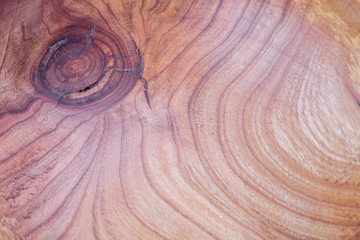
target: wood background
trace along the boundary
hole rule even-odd
[[[356,1],[295,1],[269,0],[177,1],[163,0],[145,1],[109,0],[0,0],[0,239],[289,239],[360,239],[360,60],[360,3]],[[125,68],[134,69],[135,73],[117,71],[114,76],[129,87],[108,88],[113,92],[95,101],[91,94],[103,86],[72,94],[67,106],[58,96],[50,96],[34,82],[54,41],[73,25],[82,26],[92,49],[105,38],[101,33],[123,42],[122,53],[111,52],[113,57],[132,56],[121,60]],[[86,74],[96,68],[100,56],[86,52],[68,55],[75,60],[49,77],[53,93],[67,93],[69,86],[58,87],[55,77],[69,70]],[[143,83],[137,79],[142,67],[132,40],[137,43],[144,63],[143,76],[148,80],[151,109],[146,102]],[[91,103],[76,105],[74,99],[78,95]],[[86,77],[80,81],[94,82],[94,78]],[[55,54],[53,62],[61,56]]]

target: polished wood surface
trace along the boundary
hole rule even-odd
[[[0,5],[0,172],[0,239],[360,239],[360,18],[358,1],[314,1],[252,0],[196,1],[42,0],[1,0]]]

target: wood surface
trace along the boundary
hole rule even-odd
[[[0,239],[281,239],[360,239],[360,1],[314,1],[252,0],[186,1],[74,0],[0,0]]]

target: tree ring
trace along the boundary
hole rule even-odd
[[[125,41],[117,35],[106,31],[98,27],[73,25],[66,28],[50,43],[42,56],[38,61],[32,75],[32,82],[37,92],[59,104],[71,106],[81,106],[106,102],[110,104],[117,102],[126,96],[132,89],[136,83],[141,70],[140,63],[136,52],[136,48],[131,41]]]

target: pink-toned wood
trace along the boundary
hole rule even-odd
[[[360,3],[353,1],[248,1],[142,1],[88,0],[0,1],[0,194],[0,239],[297,239],[360,239],[360,119],[358,69],[360,19],[357,12]]]

